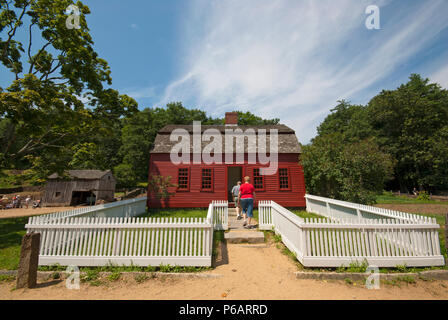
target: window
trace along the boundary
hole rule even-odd
[[[189,168],[179,168],[178,171],[178,190],[188,190],[189,188]]]
[[[289,189],[289,173],[287,168],[279,168],[279,185],[280,189]]]
[[[55,192],[55,197],[59,197],[61,194],[61,192]]]
[[[213,189],[213,169],[202,169],[202,170],[201,189],[207,191],[212,191]]]
[[[264,176],[261,175],[261,169],[257,168],[259,169],[253,169],[253,184],[255,188],[256,189],[264,189]]]

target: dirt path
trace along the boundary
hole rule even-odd
[[[367,290],[361,282],[351,286],[343,281],[299,280],[294,277],[294,272],[298,270],[293,261],[285,255],[273,244],[267,246],[253,245],[229,244],[227,247],[228,261],[207,273],[222,275],[218,278],[194,279],[151,279],[139,284],[132,278],[111,282],[105,279],[103,284],[97,287],[82,283],[80,290],[69,290],[65,288],[65,282],[49,281],[42,283],[35,289],[28,289],[12,290],[14,283],[0,283],[0,299],[287,299],[440,299],[448,299],[448,281],[437,281],[427,282],[419,281],[415,284],[402,283],[400,287],[383,284],[380,290]]]
[[[38,208],[34,209],[31,207],[27,208],[29,209],[23,208],[10,209],[4,210],[0,210],[0,219],[5,218],[14,218],[32,216],[51,213],[76,209],[76,207],[50,207]]]

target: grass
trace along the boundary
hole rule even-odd
[[[26,231],[24,227],[27,222],[28,222],[28,218],[13,218],[9,219],[0,219],[0,270],[17,270],[19,262],[21,245],[22,237],[25,235]]]
[[[86,273],[86,281],[91,281],[96,279],[99,272],[110,272],[116,276],[119,274],[126,272],[146,272],[150,273],[157,272],[184,273],[188,273],[199,272],[211,269],[208,267],[188,267],[165,265],[161,264],[160,266],[148,266],[144,267],[138,266],[120,266],[114,265],[95,267],[81,267],[80,272]],[[67,266],[62,266],[58,264],[48,266],[41,266],[37,269],[40,271],[65,271]]]
[[[422,200],[415,198],[411,198],[405,195],[400,196],[385,192],[385,193],[381,194],[376,197],[376,203],[379,204],[444,204],[448,205],[448,202],[444,201],[436,200]]]
[[[361,263],[357,262],[350,263],[348,267],[341,266],[336,269],[336,272],[342,273],[346,272],[351,273],[365,273],[368,267],[368,263],[367,260],[365,260]]]
[[[207,215],[207,209],[201,208],[197,209],[150,209],[144,214],[138,217],[164,218],[205,218]]]
[[[112,282],[118,281],[121,277],[121,272],[116,271],[114,272],[109,275],[108,276],[108,280]]]
[[[148,280],[150,277],[148,275],[144,274],[138,274],[134,276],[134,280],[139,284],[144,282]]]
[[[11,275],[0,275],[0,282],[8,282],[13,281],[17,278],[15,276]]]
[[[400,287],[402,283],[408,284],[414,284],[416,283],[416,279],[412,276],[404,275],[405,276],[400,276],[390,280],[385,279],[380,281],[384,284]]]
[[[320,219],[324,218],[323,216],[316,214],[312,213],[302,210],[291,210],[291,212],[292,212],[298,216],[304,219],[309,218],[320,218]]]

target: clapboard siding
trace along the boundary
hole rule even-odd
[[[188,167],[190,171],[189,191],[178,191],[176,187],[169,188],[169,192],[174,193],[167,199],[161,200],[148,189],[148,207],[171,207],[175,208],[188,207],[208,207],[209,203],[214,200],[228,200],[227,183],[226,168],[230,165],[222,164],[216,164],[208,165],[204,164],[176,165],[171,162],[169,154],[151,154],[150,165],[149,180],[154,175],[160,175],[166,177],[171,176],[171,183],[177,183],[178,175],[178,169],[181,167]],[[286,207],[306,207],[306,202],[304,197],[306,192],[303,169],[299,162],[299,154],[280,154],[278,158],[278,164],[279,168],[288,168],[290,177],[290,190],[280,190],[278,174],[265,176],[265,189],[262,191],[257,191],[257,200],[272,200]],[[201,191],[201,170],[204,168],[212,168],[214,173],[213,176],[213,191]],[[243,169],[243,175],[249,175],[253,182],[253,168],[267,167],[259,164],[248,164],[246,159],[245,164],[234,164],[231,166],[241,166]]]
[[[43,200],[44,205],[49,206],[67,206],[71,205],[73,192],[92,192],[95,196],[97,200],[113,200],[115,191],[116,180],[110,171],[105,173],[99,178],[83,178],[73,177],[69,180],[63,180],[56,178],[49,178],[46,185]],[[84,170],[88,172],[91,170]]]

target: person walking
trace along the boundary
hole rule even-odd
[[[249,229],[254,227],[251,223],[253,216],[253,210],[254,204],[256,200],[255,188],[250,182],[250,177],[246,176],[244,179],[245,183],[240,186],[238,199],[241,202],[242,212],[244,216],[244,225],[243,223],[244,228]]]
[[[31,196],[32,195],[28,195],[25,200],[25,205],[27,210],[28,209],[32,199]]]
[[[237,216],[237,220],[238,220],[242,219],[241,208],[241,204],[239,200],[239,190],[241,185],[241,181],[239,181],[236,183],[238,184],[233,187],[231,192],[232,194],[235,205]]]

